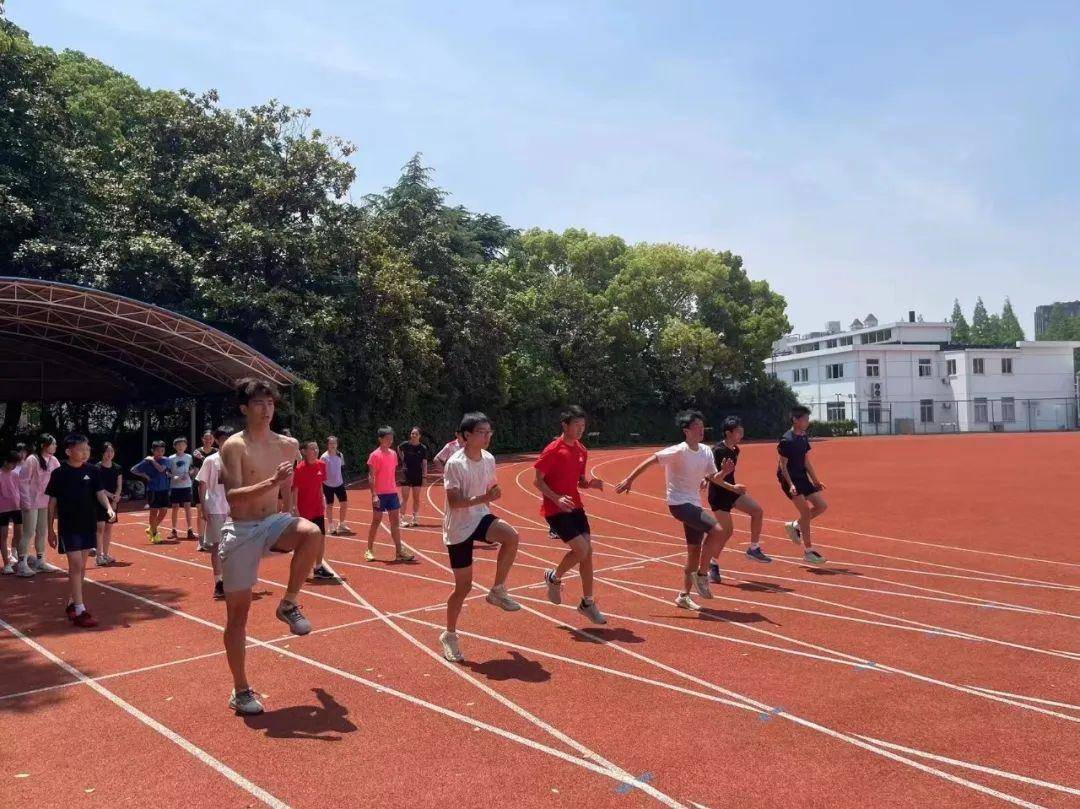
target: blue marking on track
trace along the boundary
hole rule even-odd
[[[636,788],[633,784],[623,783],[616,787],[615,791],[620,794],[625,795],[629,793]],[[653,774],[649,772],[646,772],[637,778],[638,781],[645,783],[650,783],[653,779]]]

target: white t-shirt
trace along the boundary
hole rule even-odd
[[[697,450],[691,450],[685,442],[660,450],[655,456],[665,473],[667,501],[669,505],[701,504],[700,483],[706,475],[714,474],[718,471],[711,448],[703,444],[699,444]]]
[[[205,513],[213,515],[228,515],[230,511],[224,486],[221,482],[221,453],[215,453],[205,459],[196,477],[202,486],[202,492],[203,504]]]
[[[192,454],[184,453],[175,453],[168,458],[172,463],[173,472],[170,482],[170,489],[176,489],[191,488],[192,484],[190,473],[193,460]]]
[[[328,452],[324,452],[319,458],[326,464],[326,475],[325,486],[332,488],[336,488],[344,485],[343,475],[342,473],[344,461],[343,456],[340,452],[333,456]]]
[[[434,460],[440,463],[445,464],[456,452],[460,450],[463,446],[457,438],[447,443],[436,455]]]
[[[483,451],[480,461],[470,460],[463,449],[452,455],[446,463],[444,471],[444,490],[455,489],[464,497],[475,497],[484,495],[493,484],[497,482],[495,459],[489,452]],[[465,508],[451,508],[447,499],[443,530],[443,538],[446,545],[457,544],[467,539],[477,527],[484,516],[490,513],[488,505],[484,503]]]

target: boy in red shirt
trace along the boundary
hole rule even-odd
[[[327,477],[327,468],[325,462],[319,459],[319,449],[316,441],[308,441],[301,448],[302,460],[294,470],[292,487],[294,492],[294,514],[308,520],[318,526],[322,535],[322,539],[319,544],[316,564],[313,573],[313,578],[321,580],[337,580],[335,574],[324,566],[325,537],[326,533],[325,520],[325,504],[323,490]]]
[[[593,600],[593,564],[590,527],[578,489],[603,489],[603,481],[598,478],[588,479],[586,475],[587,449],[579,442],[586,428],[586,412],[578,406],[569,406],[561,416],[562,435],[551,442],[543,451],[535,464],[535,485],[542,495],[541,511],[551,530],[570,548],[556,569],[546,571],[545,576],[549,600],[554,604],[561,604],[562,577],[575,566],[579,567],[583,597],[577,609],[594,623],[604,625],[607,621]]]

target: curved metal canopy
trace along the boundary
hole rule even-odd
[[[266,377],[283,387],[297,382],[295,376],[250,346],[216,329],[159,307],[90,288],[42,280],[0,276],[0,400],[73,400],[110,402],[139,401],[229,393],[238,378],[251,375]]]

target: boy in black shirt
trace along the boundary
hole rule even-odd
[[[777,478],[783,492],[792,501],[799,513],[799,520],[785,523],[785,529],[790,539],[797,545],[801,544],[804,549],[804,561],[813,564],[821,564],[826,561],[811,545],[811,522],[827,510],[827,504],[821,493],[824,488],[807,456],[811,449],[807,432],[810,420],[810,409],[799,404],[791,410],[792,428],[781,437],[778,446],[779,456]]]
[[[760,538],[763,522],[763,508],[748,494],[746,485],[736,483],[734,470],[717,482],[709,481],[708,486],[708,503],[724,535],[723,540],[716,551],[717,557],[710,562],[709,581],[720,584],[719,555],[727,541],[733,534],[734,528],[730,513],[734,510],[747,514],[751,521],[751,541],[746,553],[747,557],[757,562],[768,563],[772,561],[760,547]],[[739,417],[729,416],[722,423],[722,440],[712,448],[717,469],[723,469],[725,460],[737,465],[740,453],[739,445],[744,435],[744,428]]]
[[[53,472],[45,492],[49,496],[48,517],[48,544],[67,556],[72,599],[65,610],[69,618],[76,626],[87,628],[96,626],[97,622],[86,609],[83,602],[83,582],[88,552],[96,547],[99,506],[110,521],[116,515],[102,484],[99,470],[87,464],[90,454],[90,447],[86,435],[72,434],[65,439],[65,453],[68,460]],[[59,533],[54,525],[59,516]]]

